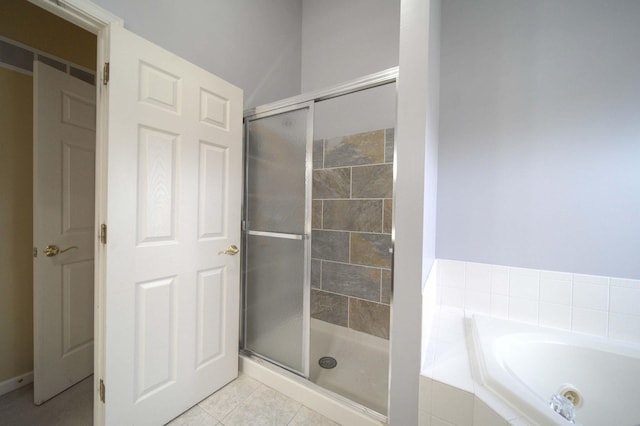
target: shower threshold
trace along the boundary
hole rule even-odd
[[[386,421],[388,394],[389,341],[374,336],[331,324],[315,319],[311,319],[310,371],[309,380],[289,368],[251,351],[243,350],[242,355],[287,377],[292,378],[302,385],[342,403],[379,421]],[[336,358],[337,364],[333,369],[323,369],[318,361],[324,357]]]
[[[239,370],[248,376],[253,377],[266,385],[291,398],[303,404],[311,409],[341,425],[347,425],[356,424],[364,426],[376,426],[387,425],[388,418],[381,414],[312,382],[305,378],[259,356],[246,350],[241,350],[239,360]]]

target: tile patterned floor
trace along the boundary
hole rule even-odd
[[[204,426],[273,426],[279,425],[286,426],[338,426],[327,418],[274,390],[256,380],[241,374],[237,379],[169,423],[168,426],[181,426],[185,425]]]
[[[169,423],[170,426],[255,426],[338,426],[334,422],[252,378],[241,374],[238,379],[230,383]],[[33,385],[27,386],[0,397],[0,426],[27,426],[40,425],[79,426],[92,426],[92,376],[76,385],[39,407],[33,405]]]

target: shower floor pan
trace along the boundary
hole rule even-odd
[[[387,415],[389,348],[389,341],[370,335],[311,318],[310,373],[310,380],[326,389],[334,392],[375,411],[383,415]],[[331,369],[324,369],[318,364],[319,359],[328,356],[336,359],[337,365]]]

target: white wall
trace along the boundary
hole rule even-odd
[[[301,0],[274,0],[266,1],[244,0],[193,0],[186,2],[170,0],[93,0],[98,4],[124,19],[126,28],[139,35],[215,74],[244,90],[245,109],[298,94],[300,90],[301,20],[302,7]]]
[[[513,1],[509,0],[443,1],[442,22],[441,114],[438,195],[437,257],[485,263],[640,279],[640,101],[640,1],[564,0]]]
[[[400,72],[398,86],[398,101],[396,143],[396,192],[394,210],[395,233],[394,282],[392,310],[390,423],[394,425],[418,425],[418,379],[421,366],[421,325],[422,287],[434,262],[435,252],[435,188],[438,142],[437,132],[431,129],[438,120],[438,41],[440,0],[402,0],[400,39]]]

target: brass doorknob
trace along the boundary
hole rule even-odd
[[[54,245],[48,245],[44,250],[45,255],[48,257],[53,257],[61,253],[63,253],[72,249],[76,249],[79,247],[75,246],[71,246],[65,249],[61,250],[58,246]]]
[[[236,255],[240,251],[236,245],[231,245],[225,250],[218,253],[219,255],[223,254],[230,255]]]

